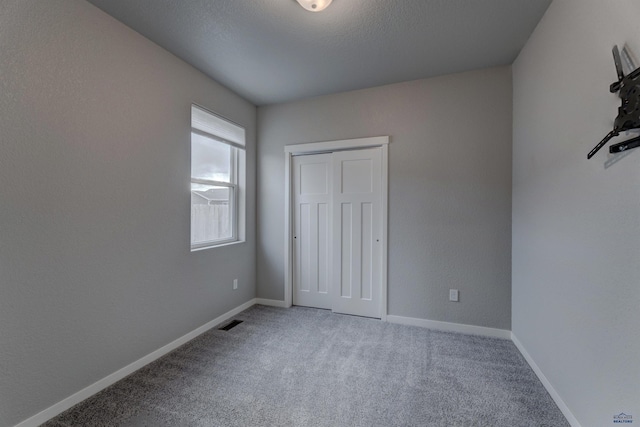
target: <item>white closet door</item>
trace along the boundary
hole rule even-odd
[[[330,247],[331,235],[330,231],[331,209],[331,154],[316,154],[318,155],[298,156],[293,158],[294,239],[294,266],[293,289],[293,304],[318,308],[331,309],[330,286]]]
[[[335,152],[332,156],[333,169],[332,198],[333,241],[332,260],[332,308],[334,312],[377,318],[381,318],[382,260],[382,157],[380,148]]]

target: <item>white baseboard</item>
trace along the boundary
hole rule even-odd
[[[19,423],[14,427],[36,427],[102,390],[175,349],[203,333],[256,304],[256,298],[245,303],[210,321],[194,330],[117,371],[83,389],[37,414]]]
[[[256,298],[255,300],[255,304],[263,305],[268,306],[284,308],[288,308],[289,307],[286,303],[285,301],[277,300],[266,299],[260,298]]]
[[[277,307],[287,308],[285,301],[258,298],[254,298],[214,319],[179,338],[85,388],[31,417],[19,423],[14,427],[36,427],[86,399],[168,353],[203,333],[256,304]],[[423,327],[437,330],[492,337],[496,338],[511,339],[541,381],[572,427],[581,427],[577,420],[517,338],[511,331],[477,326],[389,315],[385,319],[391,323]]]
[[[507,330],[455,323],[430,320],[417,318],[413,318],[393,315],[387,315],[387,322],[405,325],[422,327],[436,330],[474,335],[506,339],[511,339],[511,331]]]
[[[558,393],[526,350],[522,344],[512,332],[511,339],[515,345],[542,383],[545,388],[561,411],[569,423],[573,427],[582,427]]]

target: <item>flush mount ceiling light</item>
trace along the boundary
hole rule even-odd
[[[331,4],[333,0],[297,0],[298,3],[305,9],[309,11],[315,12],[319,12],[323,10]]]

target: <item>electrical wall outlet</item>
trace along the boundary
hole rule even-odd
[[[459,301],[459,291],[456,289],[450,289],[449,298],[450,301],[457,302]]]
[[[233,279],[233,290],[237,290],[238,288],[238,279]]]

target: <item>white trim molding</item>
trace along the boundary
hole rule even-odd
[[[31,417],[19,423],[14,427],[37,427],[54,417],[129,375],[170,352],[207,331],[215,327],[243,311],[251,307],[257,303],[257,299],[253,299],[225,313],[164,346],[141,358],[115,372],[103,378]]]
[[[511,339],[511,331],[501,329],[462,324],[416,318],[407,317],[392,315],[387,315],[387,322],[404,325],[415,326],[442,331],[450,332],[454,332],[466,334],[505,339]]]
[[[292,305],[286,301],[258,298],[254,298],[212,320],[164,346],[90,385],[35,415],[19,423],[14,427],[36,427],[113,384],[202,334],[255,305],[262,305],[283,308],[287,308]],[[568,407],[518,339],[511,331],[493,328],[391,315],[386,315],[386,321],[392,323],[411,326],[415,326],[443,331],[505,339],[510,339],[531,367],[572,427],[582,427]]]
[[[284,151],[292,155],[305,154],[323,153],[335,151],[355,149],[370,148],[389,145],[389,136],[379,136],[377,137],[372,137],[342,140],[309,143],[295,144],[285,146]]]
[[[290,242],[291,237],[293,234],[293,222],[291,217],[292,191],[291,178],[293,157],[291,152],[286,152],[285,146],[285,193],[285,201],[284,220],[285,224],[284,231],[284,270],[285,274],[284,291],[284,299],[285,307],[291,307],[293,302],[292,291],[293,264],[292,260],[293,256],[293,248]]]
[[[525,359],[541,382],[569,423],[573,427],[582,427],[569,408],[549,381],[522,344],[517,338],[515,334],[511,332],[511,340]]]
[[[382,223],[383,231],[382,239],[383,243],[382,254],[382,279],[381,302],[382,307],[381,312],[381,321],[387,321],[388,313],[388,226],[388,212],[389,208],[388,199],[388,187],[389,173],[388,164],[389,160],[388,155],[388,151],[389,137],[378,137],[378,139],[382,138],[381,142],[382,166]]]

